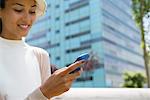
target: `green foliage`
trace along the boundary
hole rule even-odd
[[[145,75],[141,74],[143,73],[137,72],[126,72],[123,74],[124,82],[122,87],[133,88],[142,88],[146,82],[146,78]]]
[[[150,64],[148,54],[146,50],[145,35],[144,30],[143,19],[146,14],[148,14],[149,11],[150,13],[150,0],[132,0],[132,6],[133,16],[137,26],[140,28],[141,32],[141,46],[143,50],[145,67],[146,71],[147,81],[149,89],[150,87],[150,75],[149,68],[150,70],[149,66]]]
[[[143,19],[143,16],[147,14],[149,11],[150,13],[150,0],[132,0],[132,8],[134,20],[135,20],[138,27],[140,27],[141,23],[141,19]],[[141,14],[141,9],[143,12],[143,14]],[[142,9],[141,7],[142,4]]]

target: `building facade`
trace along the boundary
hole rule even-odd
[[[144,72],[144,63],[142,50],[140,47],[140,42],[141,38],[139,30],[135,26],[135,24],[132,18],[131,7],[131,0],[47,0],[47,11],[46,15],[39,19],[38,20],[33,27],[29,35],[26,40],[29,44],[37,46],[43,48],[49,52],[51,57],[51,63],[61,67],[67,66],[73,62],[80,54],[87,52],[91,55],[90,57],[90,61],[84,71],[80,78],[79,78],[74,82],[73,87],[119,87],[123,81],[122,76],[123,72],[127,70],[134,71],[139,71]],[[88,66],[92,63],[95,66],[90,67]]]

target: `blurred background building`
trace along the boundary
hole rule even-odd
[[[132,18],[131,5],[131,0],[47,0],[47,13],[35,23],[31,31],[26,40],[29,44],[43,48],[48,51],[51,57],[51,63],[52,63],[60,67],[68,66],[70,64],[75,61],[76,58],[81,54],[87,52],[90,54],[90,59],[85,68],[83,69],[85,70],[81,77],[74,82],[73,87],[119,87],[123,81],[122,75],[124,71],[128,70],[133,71],[137,71],[144,72],[144,66],[143,53],[140,47],[141,36],[139,31],[136,27],[134,22]]]

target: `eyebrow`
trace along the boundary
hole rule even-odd
[[[24,5],[17,3],[16,3],[12,5],[17,5],[24,6]]]
[[[25,5],[18,3],[13,4],[16,5],[24,6]],[[32,7],[36,7],[38,5],[32,5],[34,6],[30,6]]]

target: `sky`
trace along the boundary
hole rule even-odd
[[[146,41],[148,44],[149,46],[150,44],[150,11],[144,18],[143,20],[144,22],[145,36]]]

